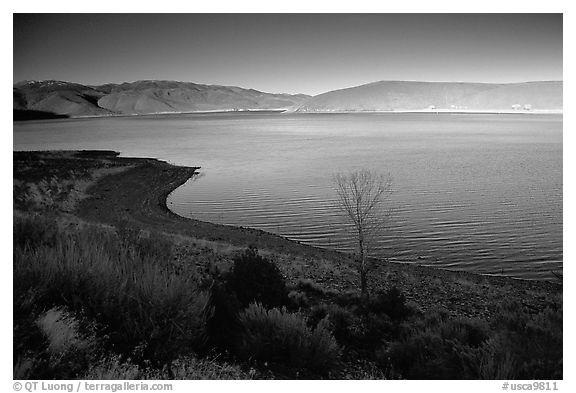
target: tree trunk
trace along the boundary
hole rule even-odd
[[[363,240],[359,241],[360,249],[360,257],[359,266],[360,280],[361,294],[363,299],[365,300],[368,298],[367,279],[366,263],[365,259],[364,248]]]
[[[361,290],[362,297],[364,300],[368,299],[367,279],[367,276],[365,266],[362,265],[360,272]]]

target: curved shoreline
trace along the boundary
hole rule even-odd
[[[254,245],[259,248],[277,252],[316,255],[320,253],[338,254],[337,253],[302,244],[271,233],[255,229],[210,223],[180,216],[170,210],[167,205],[167,198],[169,194],[196,174],[199,167],[190,167],[176,166],[156,159],[142,158],[112,157],[114,164],[128,167],[125,171],[101,177],[87,191],[89,197],[80,202],[76,212],[82,219],[115,225],[127,221],[136,226],[214,241],[224,241],[234,245],[243,246]]]
[[[176,166],[154,159],[114,158],[118,164],[129,165],[130,169],[103,177],[86,191],[91,195],[78,206],[77,214],[84,219],[116,225],[126,220],[142,229],[160,231],[215,242],[224,243],[241,248],[251,245],[276,257],[283,272],[289,281],[294,282],[300,279],[309,279],[328,289],[339,291],[357,290],[356,266],[350,256],[336,251],[303,244],[261,230],[210,223],[180,216],[170,210],[167,206],[167,196],[175,189],[188,181],[197,171],[197,166],[192,168]],[[562,294],[562,285],[552,281],[521,280],[510,277],[483,275],[472,272],[455,271],[409,263],[378,261],[372,271],[371,285],[374,291],[397,286],[412,301],[424,310],[442,306],[455,315],[486,318],[490,319],[496,305],[504,299],[516,299],[530,309],[539,310],[549,306]]]
[[[167,207],[166,198],[171,192],[193,177],[199,167],[179,167],[156,159],[118,157],[118,153],[98,151],[70,152],[14,153],[15,177],[30,175],[25,181],[33,182],[78,168],[92,168],[93,172],[101,171],[99,176],[92,176],[92,184],[82,191],[85,196],[79,200],[72,214],[88,222],[117,226],[125,224],[148,231],[166,232],[192,240],[184,252],[184,261],[199,264],[205,257],[229,262],[234,252],[252,245],[276,260],[287,280],[293,284],[302,279],[310,280],[324,288],[335,291],[358,291],[357,266],[350,256],[336,251],[303,244],[261,230],[210,223],[179,216]],[[446,270],[434,267],[388,261],[378,261],[371,272],[370,285],[374,292],[396,287],[410,300],[423,310],[442,307],[454,315],[486,318],[490,319],[503,299],[517,300],[531,310],[541,310],[561,301],[563,284],[557,282],[515,279],[508,277],[483,275],[471,272]]]
[[[241,246],[254,245],[259,248],[280,252],[285,252],[315,256],[347,258],[347,255],[334,250],[309,245],[272,233],[257,229],[208,222],[181,216],[173,212],[167,205],[167,198],[174,191],[192,178],[200,167],[187,167],[173,165],[157,159],[121,157],[115,156],[112,160],[117,164],[132,167],[125,171],[103,177],[88,189],[89,197],[81,202],[77,210],[78,215],[89,220],[112,224],[129,221],[133,225],[195,237],[211,241],[222,241]],[[546,282],[546,280],[535,280],[478,273],[467,271],[445,269],[438,267],[407,262],[395,261],[390,263],[397,265],[417,266],[421,268],[439,270],[455,274],[470,274],[497,279],[537,282]]]

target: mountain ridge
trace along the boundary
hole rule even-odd
[[[225,111],[268,110],[285,110],[291,112],[360,112],[383,111],[422,111],[431,110],[454,111],[561,111],[563,106],[562,97],[563,81],[533,81],[514,83],[445,82],[384,80],[362,85],[334,90],[313,96],[302,94],[270,93],[235,86],[211,85],[188,82],[164,80],[141,80],[130,82],[91,85],[55,80],[41,81],[22,81],[13,85],[13,108],[18,119],[25,118],[27,112],[36,118],[44,112],[48,116],[76,117]]]
[[[535,81],[515,83],[436,82],[412,81],[378,81],[362,85],[331,91],[314,96],[295,109],[296,112],[369,111],[443,110],[452,110],[456,111],[469,110],[502,111],[507,110],[562,110],[562,81]]]
[[[153,80],[142,80],[133,82],[113,83],[98,85],[84,85],[77,83],[53,80],[45,81],[23,81],[13,85],[13,109],[21,112],[32,111],[49,113],[71,117],[119,115],[136,115],[160,113],[172,113],[214,111],[257,110],[283,110],[297,106],[310,96],[299,94],[294,95],[269,93],[234,86],[206,85],[188,82]]]

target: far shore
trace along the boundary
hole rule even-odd
[[[320,114],[342,113],[351,114],[357,113],[362,114],[372,113],[381,114],[412,114],[410,113],[419,114],[423,113],[426,114],[487,114],[491,115],[508,114],[524,114],[531,115],[554,114],[563,114],[563,110],[486,110],[456,109],[404,109],[406,110],[399,109],[397,110],[365,110],[351,111],[329,110],[299,111],[289,113],[294,113],[298,114],[302,113],[311,114],[315,113]]]
[[[265,113],[286,114],[293,114],[297,115],[302,114],[462,114],[505,115],[563,115],[563,110],[479,110],[472,110],[464,109],[460,110],[450,109],[425,109],[417,110],[413,109],[383,110],[360,110],[356,111],[332,110],[296,111],[289,108],[271,109],[244,109],[240,110],[230,109],[224,109],[197,111],[165,112],[160,112],[137,114],[113,114],[93,115],[77,116],[55,115],[55,118],[16,120],[14,121],[52,120],[75,119],[106,118],[160,116],[181,115],[192,114],[190,115],[231,114]]]

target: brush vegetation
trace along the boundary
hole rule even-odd
[[[165,235],[144,232],[126,227],[112,228],[88,225],[81,228],[59,228],[59,224],[44,217],[30,215],[14,219],[14,378],[177,378],[210,379],[358,377],[428,379],[562,379],[562,306],[534,313],[515,303],[503,302],[494,321],[451,316],[441,309],[423,312],[410,305],[400,291],[394,288],[371,297],[368,301],[354,293],[327,292],[311,280],[302,280],[288,289],[276,266],[252,247],[236,255],[228,272],[206,273],[181,268],[173,261],[178,242]],[[237,284],[241,278],[249,280],[251,291]],[[352,366],[359,361],[364,362],[359,371]]]

